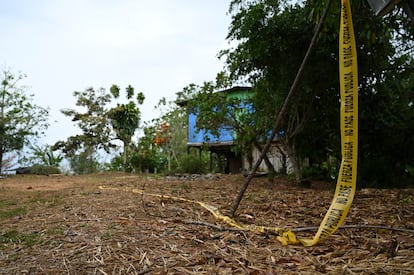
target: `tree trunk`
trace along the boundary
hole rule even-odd
[[[269,171],[272,175],[275,175],[275,170],[273,165],[270,161],[267,155],[268,154],[265,154],[263,160],[264,160],[267,167]],[[254,142],[255,147],[259,150],[259,152],[263,151],[263,148],[258,142]]]
[[[3,148],[2,150],[3,146],[2,141],[0,141],[0,174],[2,174],[3,168]]]
[[[292,166],[293,171],[295,178],[295,182],[299,184],[302,182],[302,176],[300,167],[299,162],[297,157],[295,148],[293,142],[292,142],[289,140],[285,140],[284,144],[286,149],[287,155]]]
[[[278,171],[279,173],[284,174],[286,175],[287,173],[287,158],[286,154],[279,145],[276,145],[276,147],[282,157],[282,166],[281,171]]]
[[[5,85],[3,84],[4,85],[2,93],[0,105],[1,105],[0,116],[0,174],[2,173],[3,163],[3,159],[4,149],[3,151],[4,143],[4,138],[5,126],[4,117],[5,99]]]
[[[123,172],[126,172],[127,155],[127,144],[124,140],[123,144],[124,142],[123,151]]]

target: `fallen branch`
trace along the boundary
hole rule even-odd
[[[384,230],[397,231],[401,232],[412,233],[414,234],[414,230],[410,229],[402,228],[398,228],[386,226],[366,225],[344,225],[338,228],[341,229],[375,229],[380,230],[380,229]],[[320,228],[316,226],[314,227],[309,227],[297,228],[290,230],[296,233],[297,232],[310,231],[314,231],[319,229]]]
[[[210,227],[219,231],[242,231],[242,230],[234,228],[226,228],[222,226],[214,224],[209,223],[207,222],[194,220],[190,220],[182,221],[177,219],[176,221],[178,222],[182,222],[186,224],[190,224],[201,225],[205,226]]]
[[[341,229],[368,229],[385,230],[396,231],[414,234],[414,230],[405,228],[399,228],[386,226],[370,225],[365,225],[359,224],[361,225],[344,225],[338,228]],[[192,220],[182,221],[177,219],[176,221],[178,222],[182,222],[188,224],[202,225],[205,226],[210,227],[219,231],[246,231],[240,229],[234,228],[230,228],[202,221]],[[315,226],[313,227],[307,227],[297,228],[291,229],[291,231],[297,233],[297,232],[310,231],[314,231],[319,229],[319,227]],[[269,233],[273,233],[271,232],[266,232]]]

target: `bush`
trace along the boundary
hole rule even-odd
[[[55,166],[51,166],[36,164],[37,165],[33,165],[30,169],[30,174],[44,175],[55,174],[60,174],[61,172],[59,168]]]
[[[99,171],[99,164],[95,159],[95,158],[86,152],[81,152],[80,154],[72,156],[69,159],[70,164],[71,168],[75,174],[88,174],[95,173]]]
[[[183,157],[182,156],[180,163],[181,164],[178,172],[185,173],[196,174],[200,174],[205,173],[208,169],[207,170],[207,165],[198,157],[191,155],[187,155]]]

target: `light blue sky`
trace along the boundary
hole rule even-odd
[[[176,92],[191,83],[200,84],[204,81],[213,80],[217,72],[222,69],[223,63],[217,59],[217,54],[220,50],[230,47],[225,39],[231,19],[227,14],[230,0],[35,0],[2,0],[0,14],[0,65],[28,75],[23,84],[30,86],[29,92],[34,93],[36,103],[44,107],[49,107],[52,124],[43,140],[50,145],[77,132],[69,119],[60,114],[60,109],[75,107],[75,99],[72,94],[75,90],[82,91],[91,86],[108,88],[113,84],[118,84],[123,88],[129,84],[145,94],[146,100],[142,108],[143,120],[147,121],[160,115],[152,109],[163,96],[172,101]]]

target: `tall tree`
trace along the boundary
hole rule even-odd
[[[107,152],[116,145],[111,142],[111,129],[106,117],[107,109],[107,105],[111,100],[111,95],[106,93],[105,89],[101,88],[97,90],[91,87],[81,92],[76,90],[73,94],[77,99],[76,106],[81,107],[81,111],[74,109],[65,109],[60,111],[65,115],[72,118],[73,120],[83,133],[68,137],[66,141],[57,141],[53,147],[54,151],[60,149],[69,158],[70,162],[77,165],[71,165],[75,172],[80,173],[86,173],[95,172],[97,163],[95,156],[98,150],[102,149]],[[78,164],[82,163],[83,168]]]
[[[114,140],[119,140],[123,141],[124,155],[123,163],[126,164],[127,149],[136,130],[139,126],[140,118],[140,112],[138,105],[143,103],[145,98],[143,93],[138,93],[134,99],[134,88],[129,85],[126,89],[126,97],[129,103],[119,104],[111,108],[110,104],[113,99],[118,99],[120,94],[120,88],[116,85],[112,85],[108,94],[104,88],[97,89],[89,88],[82,92],[75,91],[73,96],[77,97],[76,105],[84,109],[80,111],[73,109],[66,109],[61,112],[67,116],[72,117],[72,121],[76,122],[78,127],[82,130],[81,134],[69,137],[66,141],[59,141],[53,147],[55,150],[60,149],[70,158],[74,159],[74,165],[81,156],[84,164],[92,169],[81,169],[83,173],[93,172],[96,165],[95,154],[101,149],[108,153],[112,149],[116,147]]]
[[[187,112],[181,106],[177,105],[177,101],[171,102],[167,102],[163,97],[159,102],[156,108],[161,111],[161,117],[153,121],[157,130],[157,140],[156,144],[159,149],[165,156],[167,160],[167,171],[171,172],[172,169],[179,170],[182,164],[182,161],[187,154],[187,128],[188,130]],[[191,89],[185,90],[177,93],[176,92],[177,100],[181,100],[185,97],[186,99],[192,91]]]
[[[130,101],[125,104],[119,104],[115,107],[110,109],[107,115],[115,133],[116,137],[123,142],[123,162],[124,170],[127,162],[127,154],[128,148],[131,142],[132,137],[139,126],[141,115],[139,108],[138,109],[137,104],[143,104],[145,97],[141,92],[137,94],[136,103],[133,99],[135,93],[133,87],[129,85],[126,89],[126,98]],[[112,94],[117,99],[119,95],[119,89],[117,85],[113,85],[110,90]]]
[[[3,162],[4,154],[9,152],[21,150],[26,143],[31,139],[38,137],[49,125],[47,121],[48,117],[48,110],[33,103],[33,95],[28,95],[26,92],[27,88],[18,84],[26,76],[20,73],[16,74],[8,70],[4,69],[1,74],[0,101],[0,168]]]
[[[288,92],[310,42],[315,24],[309,18],[308,11],[300,6],[290,6],[281,1],[232,1],[231,11],[235,12],[229,34],[228,39],[241,41],[235,49],[221,52],[227,57],[227,64],[231,74],[235,79],[248,78],[255,88],[255,96],[253,100],[255,112],[252,117],[255,125],[265,131],[273,128],[273,123]],[[297,182],[301,181],[300,155],[297,151],[296,137],[303,129],[304,123],[312,109],[313,98],[316,97],[316,93],[325,90],[321,86],[326,84],[324,77],[332,82],[326,74],[320,75],[313,72],[308,68],[304,74],[311,74],[315,79],[310,83],[301,82],[298,88],[300,92],[296,94],[284,117],[278,138],[283,143],[291,163]],[[325,56],[316,67],[319,68],[325,66],[326,60]]]
[[[230,10],[232,21],[228,36],[229,40],[239,42],[235,48],[223,51],[221,55],[225,57],[228,70],[233,79],[248,79],[255,88],[254,106],[256,111],[253,118],[256,124],[261,124],[264,129],[270,129],[273,122],[288,91],[309,43],[324,4],[320,1],[307,1],[302,4],[291,5],[288,1],[279,1],[261,0],[251,1],[235,0],[231,2]],[[317,162],[326,158],[327,149],[332,150],[339,156],[339,123],[338,54],[339,5],[332,5],[326,22],[319,38],[317,47],[304,71],[302,80],[285,116],[280,130],[285,133],[279,137],[285,144],[291,161],[294,161],[295,178],[299,181],[301,177],[300,159],[306,156]],[[357,38],[361,99],[370,94],[381,91],[384,95],[390,93],[379,86],[391,79],[383,73],[393,67],[395,73],[409,66],[413,48],[405,45],[412,45],[412,27],[403,23],[406,18],[398,9],[384,20],[373,15],[366,1],[358,0],[351,2]],[[366,102],[361,108],[363,114],[366,107],[375,102]],[[397,112],[397,108],[392,111]]]

